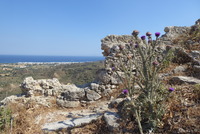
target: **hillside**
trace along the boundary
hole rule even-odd
[[[21,90],[19,86],[23,80],[27,77],[31,76],[35,79],[56,78],[58,78],[60,82],[65,84],[69,83],[73,83],[77,85],[82,85],[91,82],[95,79],[96,71],[104,67],[102,62],[89,62],[87,63],[83,63],[63,64],[47,64],[49,63],[39,64],[0,64],[0,100],[4,99],[7,96],[18,94],[21,94]]]
[[[159,32],[155,33],[156,40],[152,40],[152,34],[147,31],[146,36],[138,37],[139,31],[134,30],[132,35],[110,35],[101,40],[101,46],[106,60],[98,65],[91,63],[90,68],[83,65],[68,65],[67,69],[63,66],[57,67],[56,71],[52,68],[44,69],[45,79],[42,76],[36,77],[32,71],[32,77],[27,77],[21,81],[22,96],[10,96],[1,101],[1,127],[2,133],[9,133],[9,132],[26,134],[39,133],[52,134],[56,133],[71,134],[108,134],[117,133],[121,134],[144,133],[200,133],[200,128],[199,124],[200,118],[200,45],[200,18],[191,27],[173,26],[164,28],[165,34],[161,36]],[[97,65],[99,68],[94,77],[86,77],[89,69],[95,67],[94,71],[96,71]],[[82,80],[88,80],[86,85],[81,86],[77,85],[84,84]],[[69,75],[62,76],[64,72],[72,75],[69,81]],[[72,70],[77,67],[79,71]],[[79,75],[80,72],[85,75]],[[99,65],[102,64],[103,68]]]

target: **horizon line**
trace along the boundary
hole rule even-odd
[[[0,56],[61,56],[66,57],[64,56],[75,57],[105,57],[102,55],[44,55],[30,54],[0,54]]]

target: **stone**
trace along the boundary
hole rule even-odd
[[[25,102],[31,102],[35,103],[36,107],[38,105],[41,105],[47,107],[51,107],[52,106],[52,102],[55,98],[48,96],[49,97],[39,96],[33,96],[31,97],[27,97],[29,98],[24,97],[23,100]]]
[[[196,73],[200,73],[200,66],[196,65],[193,66],[193,71]]]
[[[119,124],[118,122],[120,118],[118,114],[115,112],[105,112],[103,116],[104,119],[108,128],[110,131],[114,131],[118,130],[120,125]]]
[[[115,85],[111,85],[111,89],[116,89],[118,87]]]
[[[61,97],[62,95],[64,99],[70,101],[74,101],[81,100],[85,99],[85,93],[84,88],[80,88],[73,84],[69,84],[71,85],[64,85],[62,86],[63,90],[61,94]]]
[[[170,81],[171,84],[182,84],[186,83],[191,84],[200,84],[200,79],[197,79],[193,77],[181,76],[175,76],[171,78]]]
[[[193,72],[193,77],[199,78],[200,80],[200,66],[198,65],[194,65],[192,69],[193,69],[194,73]]]
[[[95,120],[97,120],[102,117],[102,114],[89,114],[91,115],[87,115],[79,118],[74,118],[67,120],[55,122],[43,124],[45,125],[42,127],[43,132],[44,131],[55,131],[65,129],[72,128],[84,125],[89,123]]]
[[[16,101],[19,97],[18,97],[14,95],[4,98],[1,102],[0,100],[0,106],[4,106],[9,104],[10,103],[15,103]]]
[[[174,50],[175,50],[174,54],[175,54],[174,62],[176,63],[183,64],[190,62],[193,62],[194,60],[194,58],[182,48],[178,47],[175,47]]]
[[[105,89],[105,85],[101,85],[103,84],[99,85],[99,89],[101,92],[105,91],[106,87]]]
[[[187,69],[183,66],[177,66],[173,71],[173,73],[177,74],[176,73],[187,71],[185,70]]]
[[[118,76],[115,72],[112,76],[111,74],[111,84],[114,85],[118,85],[122,83],[121,79],[119,78],[123,76]],[[117,73],[120,74],[121,74],[121,72]]]
[[[95,92],[100,92],[99,89],[99,84],[93,83],[90,84],[91,90],[97,91]]]
[[[25,78],[21,85],[22,90],[22,94],[24,94],[28,96],[30,96],[39,95],[37,94],[48,96],[48,95],[55,96],[60,93],[61,89],[61,85],[57,78],[49,79],[43,79],[35,80],[31,77],[26,77],[28,78]]]
[[[96,78],[98,82],[105,84],[110,84],[111,78],[111,77],[107,72],[105,69],[100,69],[102,70],[98,70],[97,73],[97,78]]]
[[[118,105],[124,101],[124,98],[118,98],[113,100],[112,100],[109,105],[110,108],[114,108],[118,107]]]
[[[196,51],[191,51],[191,55],[195,58],[199,59],[200,57],[200,51],[194,50]]]
[[[174,39],[179,36],[184,34],[189,33],[190,29],[190,27],[185,27],[179,26],[181,27],[177,26],[167,26],[169,27],[165,27],[164,31],[167,32],[163,35],[166,37],[171,40]]]
[[[101,95],[100,95],[96,92],[93,90],[91,90],[87,88],[85,89],[86,95],[87,100],[91,101],[95,101],[101,98]]]
[[[60,107],[72,108],[80,106],[80,102],[78,101],[68,101],[60,99],[57,99],[56,101],[57,105],[62,106]]]

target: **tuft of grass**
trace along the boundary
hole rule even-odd
[[[2,133],[4,133],[9,132],[4,130],[9,130],[11,128],[11,124],[12,114],[10,109],[6,107],[1,107],[0,110],[0,132]]]

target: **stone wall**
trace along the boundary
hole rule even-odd
[[[125,67],[128,66],[134,71],[134,66],[130,67],[128,61],[129,59],[130,61],[131,54],[130,52],[130,56],[124,55],[121,53],[121,49],[126,49],[128,52],[130,49],[134,49],[135,45],[140,42],[140,45],[144,45],[141,39],[135,37],[131,35],[109,35],[107,36],[101,40],[101,48],[103,51],[102,53],[105,58],[104,65],[105,63],[105,68],[101,70],[98,71],[97,76],[96,82],[101,85],[104,85],[115,86],[119,85],[121,81],[117,75],[112,71],[113,67],[118,68],[119,68],[119,66],[123,64]],[[158,40],[158,47],[164,51],[168,48],[165,47],[169,45],[171,46],[175,46],[177,45],[173,43],[173,40],[180,36],[184,36],[190,34],[191,31],[197,29],[200,25],[200,19],[195,22],[195,25],[191,26],[192,27],[178,26],[171,26],[165,27],[164,32],[165,30],[165,34],[161,36]],[[120,70],[114,70],[116,71],[123,76],[123,72],[120,72]]]

